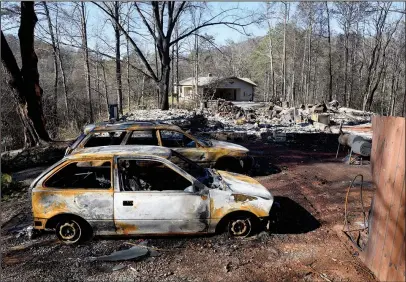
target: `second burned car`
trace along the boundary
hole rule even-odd
[[[214,140],[205,140],[194,136],[184,131],[179,127],[174,125],[155,122],[148,122],[130,121],[128,122],[117,122],[113,123],[105,122],[87,125],[84,129],[82,134],[67,148],[66,155],[81,149],[90,147],[120,145],[144,145],[163,146],[169,148],[178,152],[195,162],[204,167],[212,167],[223,170],[237,172],[245,172],[252,168],[254,164],[254,159],[249,156],[249,150],[242,146],[229,142]]]

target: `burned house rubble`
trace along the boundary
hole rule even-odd
[[[123,118],[127,120],[160,120],[164,122],[176,124],[185,129],[189,129],[206,136],[221,140],[246,140],[258,139],[277,142],[289,140],[289,136],[302,133],[327,133],[340,134],[340,124],[342,132],[355,134],[370,140],[372,136],[371,121],[372,113],[343,107],[335,100],[328,103],[304,104],[292,108],[287,101],[277,105],[273,103],[257,102],[233,102],[219,99],[207,102],[205,106],[192,111],[180,109],[172,109],[168,111],[152,110],[140,110],[126,114]]]

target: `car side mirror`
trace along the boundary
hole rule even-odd
[[[185,191],[183,192],[192,193],[195,191],[194,185],[191,185],[189,186],[183,190]]]

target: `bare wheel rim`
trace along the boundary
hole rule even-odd
[[[74,243],[78,241],[81,236],[81,230],[80,225],[75,221],[73,219],[62,224],[59,228],[58,233],[61,239],[67,242],[68,243]]]
[[[244,237],[248,235],[251,231],[251,222],[249,218],[240,218],[238,219],[237,219],[230,221],[229,226],[229,231],[232,236]]]

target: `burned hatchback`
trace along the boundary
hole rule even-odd
[[[247,176],[213,169],[204,168],[180,154],[165,147],[153,146],[107,146],[82,149],[73,154],[67,156],[42,173],[31,185],[32,207],[35,230],[55,230],[57,237],[66,244],[78,243],[95,235],[150,235],[154,234],[165,235],[213,233],[227,230],[231,236],[248,236],[259,226],[268,222],[269,213],[273,204],[273,197],[269,191],[257,181]],[[172,162],[174,157],[184,164],[185,170]]]
[[[217,169],[238,172],[245,172],[254,167],[254,160],[249,154],[249,150],[242,146],[229,142],[199,138],[184,131],[176,125],[154,122],[126,121],[128,122],[102,122],[94,124],[90,124],[85,127],[82,134],[66,149],[66,155],[70,154],[80,149],[101,146],[130,145],[150,145],[167,147],[182,154],[202,166],[207,167],[213,167]]]

